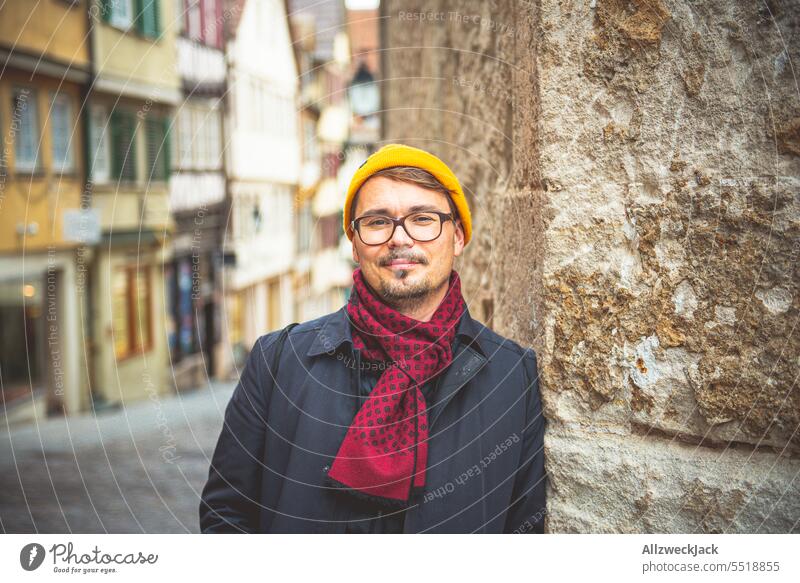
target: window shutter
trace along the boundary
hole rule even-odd
[[[148,180],[153,181],[153,180],[162,181],[168,178],[170,171],[170,156],[169,158],[170,148],[168,130],[168,118],[148,118],[146,122]]]
[[[149,36],[149,20],[145,14],[149,0],[135,0],[135,22],[136,28],[141,35],[145,36]]]
[[[161,32],[160,13],[160,4],[159,0],[151,0],[152,23],[153,33],[153,38],[159,38]]]
[[[114,177],[120,180],[136,181],[136,146],[135,141],[136,121],[133,113],[120,111],[113,111],[111,118],[112,140],[112,167]]]
[[[159,179],[158,157],[159,141],[159,134],[157,121],[149,117],[145,123],[145,131],[147,159],[147,175],[146,180],[149,182]]]
[[[164,117],[161,121],[162,127],[163,145],[161,150],[163,174],[163,179],[167,180],[171,171],[171,138],[169,128],[169,117]]]
[[[158,0],[137,0],[136,4],[137,10],[136,25],[139,32],[144,36],[152,38],[158,38],[160,25],[159,18],[159,5]]]
[[[101,17],[103,21],[109,23],[111,20],[113,5],[112,7],[113,0],[98,0],[98,3],[100,10]]]

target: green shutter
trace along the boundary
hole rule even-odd
[[[146,183],[159,179],[157,163],[158,162],[159,134],[157,122],[149,115],[145,122],[146,159],[147,162]]]
[[[119,153],[119,145],[121,141],[121,127],[122,123],[121,118],[121,114],[116,111],[112,111],[110,118],[111,140],[111,149],[110,153],[111,157],[111,169],[112,177],[118,180],[120,178],[122,170],[122,159]]]
[[[162,120],[163,141],[162,152],[162,156],[164,173],[163,177],[165,181],[169,178],[171,170],[171,145],[170,140],[171,138],[169,129],[170,121],[168,117],[164,117]]]
[[[146,28],[146,24],[144,16],[144,5],[147,0],[135,0],[135,13],[134,17],[135,23],[136,28],[140,34],[145,35],[147,34]]]
[[[148,180],[165,181],[168,179],[170,172],[170,154],[169,131],[168,132],[169,120],[166,116],[156,118],[148,118],[145,125],[146,129]]]
[[[136,26],[138,31],[144,36],[152,38],[158,38],[160,25],[159,10],[159,4],[158,0],[137,0],[136,5]]]
[[[135,137],[136,125],[135,114],[128,112],[115,110],[111,115],[112,157],[112,169],[113,177],[119,180],[136,181],[136,141]]]
[[[160,18],[160,0],[152,0],[152,7],[153,37],[158,39],[161,33]]]
[[[136,153],[137,148],[136,143],[136,136],[137,120],[135,114],[131,112],[126,112],[125,117],[127,124],[126,128],[127,132],[127,141],[125,145],[125,150],[126,156],[123,177],[131,181],[136,181],[137,175]]]
[[[100,10],[100,15],[102,20],[107,23],[111,21],[112,4],[113,0],[96,0]]]
[[[145,17],[145,12],[147,0],[135,0],[135,25],[139,33],[143,35],[143,36],[147,36],[148,32],[147,25],[147,20]]]

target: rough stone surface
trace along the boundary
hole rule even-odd
[[[548,431],[546,449],[550,483],[547,527],[550,532],[791,532],[800,530],[800,387],[800,332],[797,328],[800,304],[800,98],[794,73],[800,60],[800,2],[622,0],[396,1],[384,2],[384,138],[430,149],[450,163],[465,187],[473,209],[475,237],[458,265],[471,309],[501,333],[538,350]]]

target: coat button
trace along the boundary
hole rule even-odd
[[[323,470],[323,473],[326,473],[330,468],[331,467],[327,465],[325,466],[324,466],[322,470]]]

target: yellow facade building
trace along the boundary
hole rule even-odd
[[[2,396],[0,423],[51,413],[80,411],[90,405],[90,372],[84,364],[89,338],[86,329],[85,297],[87,292],[85,274],[91,255],[88,245],[97,231],[83,191],[84,159],[84,133],[79,118],[86,85],[90,78],[88,23],[86,6],[80,3],[9,0],[0,4],[0,60],[6,64],[0,79],[0,134],[3,140],[0,161],[0,365]]]
[[[3,392],[1,424],[61,411],[72,413],[149,398],[172,390],[166,337],[167,317],[164,270],[172,227],[169,210],[170,136],[175,107],[182,99],[176,60],[175,20],[181,17],[181,0],[7,0],[0,4],[0,58],[5,64],[0,81],[0,134],[3,140],[0,161],[0,382]]]
[[[90,11],[93,75],[87,110],[88,174],[93,208],[98,215],[103,236],[96,248],[92,274],[92,305],[94,387],[98,402],[121,404],[158,395],[172,390],[166,334],[167,316],[164,269],[172,226],[169,212],[170,138],[174,109],[182,99],[176,61],[175,19],[181,17],[172,0],[95,0]]]

